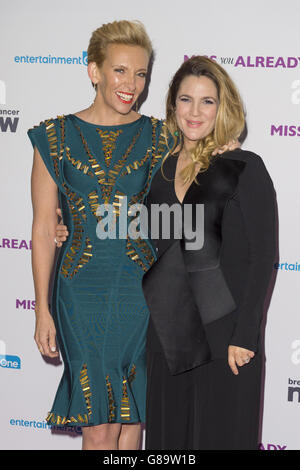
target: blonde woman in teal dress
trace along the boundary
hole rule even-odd
[[[36,319],[35,340],[41,353],[51,358],[59,356],[56,339],[64,362],[64,370],[52,408],[47,417],[48,424],[56,426],[81,426],[83,434],[82,449],[136,449],[140,447],[141,423],[145,422],[146,394],[146,359],[145,348],[149,314],[142,291],[142,277],[154,262],[157,255],[148,240],[142,238],[118,237],[122,208],[143,202],[149,191],[151,182],[167,150],[166,128],[162,121],[141,115],[134,110],[138,98],[144,89],[152,46],[144,28],[139,22],[117,21],[102,26],[93,33],[88,50],[88,73],[96,92],[95,101],[90,107],[77,113],[46,120],[28,132],[34,149],[32,177],[33,225],[32,234],[32,259],[36,304]],[[59,206],[68,231],[68,240],[60,251],[56,262],[51,309],[48,305],[49,283],[55,257],[57,216]],[[115,238],[100,239],[98,235],[103,220],[98,208],[106,204],[114,207]],[[126,226],[130,225],[135,216],[127,215]]]
[[[88,50],[88,73],[96,92],[95,101],[90,107],[77,113],[46,120],[28,132],[34,149],[32,177],[33,225],[32,234],[32,259],[36,301],[36,321],[35,340],[41,353],[51,358],[58,356],[57,338],[64,365],[64,370],[52,408],[47,418],[48,423],[57,426],[83,426],[83,449],[138,449],[140,445],[141,423],[145,422],[146,372],[145,353],[145,341],[149,315],[142,292],[141,281],[144,273],[154,261],[155,253],[145,239],[116,238],[99,239],[97,228],[102,219],[97,206],[108,203],[114,207],[114,221],[118,230],[122,201],[130,204],[142,202],[149,188],[152,177],[165,150],[162,121],[136,113],[134,107],[144,88],[149,61],[152,52],[151,43],[142,25],[137,22],[120,21],[104,25],[93,33]],[[55,229],[57,222],[55,211],[59,206],[62,211],[63,218],[69,229],[70,237],[60,251],[56,265],[51,307],[48,306],[49,283],[55,255]],[[132,218],[127,217],[127,226]]]

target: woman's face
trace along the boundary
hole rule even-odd
[[[99,69],[94,62],[90,69],[90,77],[97,86],[97,96],[100,95],[102,104],[107,107],[106,111],[125,115],[130,112],[134,104],[144,88],[149,60],[149,56],[147,52],[144,48],[137,46],[130,46],[122,44],[110,44],[107,48],[106,53],[106,57]]]
[[[205,76],[196,77],[198,76],[189,75],[183,79],[180,85],[176,99],[176,108],[175,113],[178,127],[180,128],[184,136],[184,140],[185,144],[192,148],[198,140],[202,139],[211,133],[215,126],[218,107],[218,96],[217,89],[213,81],[209,78]]]

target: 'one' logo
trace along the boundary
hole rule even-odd
[[[4,368],[19,369],[21,368],[21,360],[18,356],[0,355],[0,366]]]

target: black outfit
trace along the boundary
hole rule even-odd
[[[186,194],[181,206],[192,205],[192,216],[183,218],[184,227],[195,228],[197,204],[204,204],[204,243],[202,248],[195,250],[187,249],[187,239],[175,240],[174,235],[168,240],[159,239],[155,241],[158,259],[143,278],[144,293],[150,312],[147,345],[148,381],[147,390],[146,437],[146,449],[258,449],[258,444],[262,359],[260,340],[260,329],[265,299],[270,282],[276,251],[275,193],[272,182],[261,158],[249,151],[235,150],[214,158],[208,170],[198,175],[198,185],[193,182]],[[172,181],[167,181],[159,170],[155,175],[147,199],[148,212],[153,204],[170,204],[179,203],[174,190],[174,182],[177,160],[177,156],[169,156],[163,167],[165,176]],[[228,364],[228,345],[234,345],[255,351],[255,356],[250,362],[239,369],[239,375],[235,377]]]

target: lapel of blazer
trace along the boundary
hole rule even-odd
[[[170,372],[175,375],[199,366],[211,360],[211,356],[202,321],[189,284],[188,275],[185,267],[182,253],[181,240],[174,242],[144,275],[142,283],[144,295],[153,321],[154,326],[162,346]]]

